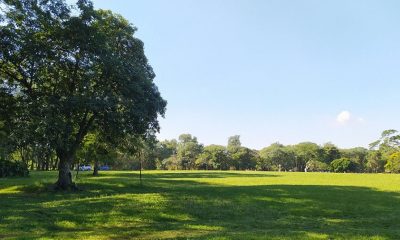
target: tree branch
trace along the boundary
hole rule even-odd
[[[85,113],[83,118],[79,125],[79,129],[77,134],[76,135],[74,145],[73,147],[76,148],[80,145],[83,139],[88,132],[89,129],[92,125],[97,114],[95,113],[93,113],[91,117],[87,120],[86,121],[88,114],[89,116],[89,111],[85,112]]]

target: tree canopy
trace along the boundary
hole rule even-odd
[[[86,134],[99,129],[105,141],[114,144],[128,134],[135,135],[145,135],[159,130],[157,117],[164,114],[166,105],[153,81],[155,75],[145,56],[142,41],[133,36],[137,29],[121,16],[105,10],[95,10],[90,0],[79,0],[74,10],[62,0],[39,1],[23,0],[3,0],[4,10],[0,18],[0,95],[9,100],[6,106],[13,111],[13,120],[7,122],[19,137],[27,139],[33,136],[37,142],[55,151],[60,160],[57,187],[64,189],[73,186],[69,168]]]

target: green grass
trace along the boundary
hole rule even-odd
[[[46,190],[47,185],[56,181],[57,172],[32,172],[30,178],[18,178],[0,179],[0,239],[205,239],[400,239],[400,175],[378,174],[291,173],[259,172],[180,171],[175,172],[159,171],[145,171],[143,179],[143,187],[139,185],[137,172],[115,172],[101,172],[100,177],[92,177],[89,173],[81,174],[77,182],[82,191],[70,193],[52,192]]]

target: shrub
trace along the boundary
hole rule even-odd
[[[354,172],[356,168],[356,164],[349,159],[347,158],[342,158],[332,161],[330,165],[331,171],[336,172]]]
[[[24,177],[29,175],[29,171],[27,165],[24,163],[19,161],[15,162],[10,161],[6,160],[0,160],[0,177],[14,177],[12,176]]]

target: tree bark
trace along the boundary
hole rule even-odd
[[[48,157],[45,163],[45,171],[49,171],[49,160]]]
[[[98,176],[99,164],[98,160],[95,160],[94,167],[93,176]]]
[[[75,190],[77,189],[75,184],[73,183],[72,178],[72,174],[70,168],[71,164],[73,161],[73,157],[71,156],[65,155],[67,156],[59,156],[60,161],[59,159],[58,172],[59,170],[58,180],[55,185],[55,189],[58,190]]]
[[[55,185],[56,190],[78,190],[76,186],[72,180],[72,174],[70,168],[74,161],[74,158],[79,146],[82,142],[89,129],[92,125],[96,115],[95,112],[87,121],[88,112],[84,113],[84,117],[80,123],[79,130],[75,137],[75,140],[69,148],[65,148],[65,146],[57,148],[56,151],[59,161],[58,167],[59,175],[58,180]],[[66,129],[70,129],[71,123],[65,125]]]
[[[35,165],[33,158],[31,161],[31,165],[30,170],[33,171],[34,169],[34,163]]]

